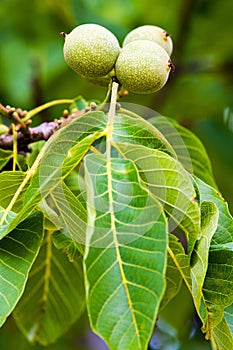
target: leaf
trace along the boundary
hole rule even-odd
[[[192,282],[190,274],[190,260],[189,256],[185,253],[182,245],[179,241],[178,238],[171,234],[170,236],[169,234],[169,243],[168,252],[169,260],[169,264],[174,267],[175,266],[179,272],[189,291],[192,292],[191,290]]]
[[[118,113],[114,121],[113,130],[113,141],[115,142],[137,144],[143,145],[149,148],[157,149],[168,153],[176,158],[176,154],[169,142],[166,139],[159,130],[154,127],[144,119],[136,115],[136,117],[120,113]]]
[[[171,145],[175,151],[178,159],[189,172],[192,173],[204,181],[211,186],[216,187],[213,175],[211,163],[209,159],[208,155],[202,143],[198,137],[189,130],[182,126],[175,120],[171,118],[161,116],[157,116],[149,119],[148,121],[160,131]]]
[[[211,201],[215,203],[218,208],[219,212],[218,226],[217,227],[214,235],[211,242],[211,245],[229,243],[233,242],[233,219],[229,211],[227,203],[218,191],[210,186],[206,184],[198,178],[195,178],[200,191],[201,197],[201,201]]]
[[[201,196],[201,201],[212,201],[217,206],[219,214],[217,226],[214,234],[211,240],[209,252],[208,267],[203,286],[203,294],[206,306],[208,309],[208,319],[204,329],[207,333],[207,338],[211,338],[213,328],[216,327],[223,317],[224,309],[233,303],[233,283],[232,279],[233,259],[233,220],[228,209],[227,204],[217,191],[200,180],[201,179],[195,178],[199,187]]]
[[[51,194],[51,197],[53,201],[54,205],[57,210],[59,214],[60,221],[62,225],[62,232],[69,238],[74,241],[79,248],[81,253],[84,253],[84,248],[86,236],[86,230],[87,214],[82,204],[79,200],[71,191],[63,181],[62,186],[56,187]]]
[[[167,228],[166,221],[160,206],[154,198],[142,187],[134,163],[128,160],[110,158],[108,162],[104,157],[93,154],[85,157],[85,166],[87,190],[88,222],[87,238],[84,265],[88,312],[92,328],[104,339],[112,350],[118,349],[125,350],[145,350],[151,337],[159,306],[165,287],[166,252],[167,246]]]
[[[233,340],[232,333],[230,330],[225,318],[223,317],[220,323],[218,323],[218,325],[213,328],[213,337],[212,341],[213,349],[216,350],[229,350],[233,348]]]
[[[64,180],[65,183],[69,188],[76,196],[80,194],[80,183],[79,185],[80,179],[80,174],[75,170],[71,172]]]
[[[2,207],[7,208],[7,207],[12,199],[16,191],[24,179],[25,175],[26,174],[20,171],[8,171],[6,172],[2,172],[0,175],[0,202]],[[17,212],[22,208],[24,196],[26,188],[21,192],[21,194],[14,203],[13,208],[12,206],[12,211]]]
[[[81,96],[79,96],[74,99],[74,103],[71,106],[71,111],[72,109],[73,108],[77,108],[79,110],[83,110],[87,108],[87,101]]]
[[[224,311],[224,315],[227,323],[231,331],[231,332],[233,336],[233,302],[231,305],[227,307]]]
[[[200,231],[200,216],[198,203],[196,201],[196,194],[191,177],[189,175],[178,161],[167,154],[158,150],[154,150],[140,145],[133,145],[126,143],[116,143],[115,146],[124,157],[133,161],[139,169],[139,173],[143,181],[148,187],[151,193],[156,196],[156,197],[163,206],[164,210],[170,218],[169,222],[170,226],[170,231],[175,229],[178,225],[185,233],[188,240],[189,248],[189,253],[191,253]]]
[[[9,150],[6,150],[0,149],[0,172],[12,157],[13,156],[13,152]]]
[[[205,302],[203,299],[203,294],[202,289],[204,282],[208,266],[209,251],[211,239],[215,232],[217,226],[218,220],[218,210],[216,205],[212,202],[203,201],[201,205],[201,237],[197,241],[192,254],[191,259],[191,266],[192,288],[192,294],[195,306],[200,318],[205,326],[207,319],[208,307],[204,307]]]
[[[160,311],[176,296],[179,291],[182,284],[184,274],[188,274],[188,279],[190,279],[189,272],[189,257],[185,254],[184,249],[182,245],[179,241],[177,237],[172,234],[169,234],[169,245],[167,261],[166,278],[166,289],[162,301],[160,305]],[[187,269],[188,273],[183,272]]]
[[[39,211],[31,215],[5,238],[0,241],[0,317],[0,326],[4,323],[7,317],[12,311],[23,293],[29,272],[38,253],[43,236],[43,215]]]
[[[12,159],[14,155],[13,151],[9,150],[0,149],[0,171],[2,171],[8,162]],[[21,170],[26,171],[27,169],[27,163],[26,158],[19,154],[16,157],[16,163],[20,171]]]
[[[232,304],[233,300],[233,282],[232,278],[233,264],[233,242],[228,244],[218,245],[211,246],[209,253],[209,261],[208,268],[205,279],[203,287],[203,291],[205,302],[208,306],[209,314],[209,318],[208,322],[207,329],[212,328],[212,326],[217,325],[223,316],[223,312],[224,308]]]
[[[57,249],[61,250],[66,254],[68,258],[71,263],[78,259],[80,259],[80,248],[74,240],[67,237],[64,233],[60,231],[55,231],[57,232],[54,232],[52,237],[53,241],[53,243]]]
[[[85,307],[85,298],[83,284],[81,257],[72,263],[70,263],[66,255],[54,247],[52,241],[52,230],[46,234],[46,235],[39,254],[30,273],[24,294],[16,308],[13,315],[18,326],[30,342],[45,345],[55,342],[59,336],[66,332],[69,328],[82,314]]]
[[[106,117],[103,112],[96,112],[88,113],[74,120],[66,126],[62,128],[49,139],[45,147],[40,153],[42,158],[37,160],[38,166],[33,170],[33,166],[27,175],[28,182],[32,176],[32,181],[25,194],[24,204],[16,217],[8,217],[8,214],[14,204],[14,199],[10,203],[1,219],[0,238],[7,234],[29,215],[50,192],[56,187],[61,184],[61,180],[71,172],[79,163],[87,152],[94,141],[98,138],[103,136],[106,124]]]

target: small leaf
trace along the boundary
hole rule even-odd
[[[174,298],[179,291],[182,283],[184,271],[189,265],[189,257],[185,254],[184,249],[182,245],[177,238],[173,234],[169,234],[169,245],[168,255],[167,261],[166,278],[166,289],[162,301],[160,305],[160,310],[168,304],[170,300]],[[173,252],[172,253],[172,257],[169,253]]]
[[[81,256],[71,264],[65,254],[55,248],[52,242],[52,233],[50,230],[46,235],[39,254],[34,264],[29,276],[25,291],[13,314],[17,324],[30,342],[45,345],[55,342],[62,334],[66,332],[69,328],[83,313],[85,306],[85,299],[83,283]]]
[[[83,110],[87,108],[87,101],[81,96],[79,96],[74,99],[74,103],[72,104],[70,108],[71,108],[71,111],[73,108],[77,108],[79,110]]]
[[[189,291],[192,293],[191,286],[192,286],[192,282],[190,274],[190,260],[189,256],[185,253],[183,248],[181,244],[178,239],[174,235],[170,235],[169,238],[169,244],[168,251],[169,261],[170,265],[174,267],[175,266],[179,272]]]
[[[0,293],[0,326],[5,322],[6,318],[12,311],[23,293],[28,276],[28,274],[38,253],[43,236],[43,214],[37,211],[30,216],[6,237],[0,241],[0,286],[1,284]]]
[[[136,167],[132,161],[112,158],[109,162],[103,157],[94,154],[85,156],[85,163],[87,190],[88,222],[86,249],[84,262],[88,311],[92,328],[104,339],[112,350],[146,350],[154,325],[159,306],[165,287],[166,252],[167,248],[167,229],[166,220],[160,206],[154,198],[141,186]]]

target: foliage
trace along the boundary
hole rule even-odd
[[[211,341],[213,349],[228,349],[232,342],[231,325],[233,294],[231,275],[233,256],[232,242],[233,232],[232,218],[224,201],[216,188],[209,160],[202,144],[191,132],[165,117],[154,117],[148,120],[122,107],[115,111],[116,105],[114,98],[118,84],[113,82],[111,104],[93,105],[79,97],[69,106],[72,114],[74,105],[81,108],[79,115],[62,127],[39,149],[35,147],[28,160],[28,171],[17,170],[17,158],[12,155],[16,171],[5,170],[11,159],[8,152],[2,152],[1,195],[1,236],[0,249],[2,286],[1,291],[1,325],[12,312],[17,324],[30,342],[47,345],[55,341],[76,321],[81,317],[86,306],[91,327],[113,349],[147,349],[157,317],[165,306],[178,294],[183,280],[190,292],[206,338]]]

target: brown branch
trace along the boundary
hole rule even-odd
[[[59,120],[55,119],[54,121],[49,122],[45,122],[35,127],[29,128],[30,121],[23,128],[21,123],[17,124],[18,128],[17,137],[17,145],[18,153],[25,153],[30,152],[29,145],[35,142],[42,140],[47,140],[63,125],[78,117],[91,109],[86,110],[74,111],[69,114],[67,110],[65,110],[62,116]],[[9,129],[9,132],[0,136],[0,149],[11,150],[13,149],[13,136],[11,133],[11,129]],[[17,110],[12,107],[5,107],[0,104],[0,114],[8,118],[9,118],[9,114],[12,114]]]

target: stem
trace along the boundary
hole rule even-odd
[[[101,104],[97,107],[97,110],[102,110],[105,105],[109,100],[112,89],[112,83],[110,83],[108,87],[107,93],[105,98]]]
[[[111,97],[110,106],[108,114],[107,134],[106,147],[107,162],[109,162],[111,158],[111,150],[112,138],[113,126],[116,109],[117,98],[117,94],[119,86],[119,84],[115,82],[113,82],[112,85]]]
[[[15,124],[12,123],[12,127],[13,139],[13,165],[12,170],[14,171],[16,170],[17,158],[17,131],[15,129]]]
[[[40,106],[35,108],[28,112],[24,118],[22,119],[24,123],[30,119],[35,115],[46,109],[59,104],[70,104],[74,102],[72,99],[62,99],[58,100],[54,100],[46,103]]]

